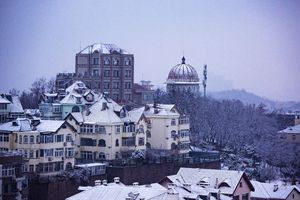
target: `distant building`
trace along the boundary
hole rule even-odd
[[[198,93],[199,91],[200,86],[199,78],[197,72],[194,67],[190,65],[185,63],[185,57],[182,58],[182,63],[175,66],[170,70],[166,83],[167,85],[167,92],[170,93],[178,92],[189,91],[192,93]]]
[[[250,200],[250,195],[254,188],[249,179],[245,173],[241,171],[223,170],[206,169],[194,168],[181,168],[176,175],[167,176],[167,177],[160,181],[160,183],[167,188],[170,185],[181,185],[185,187],[185,190],[189,191],[195,194],[199,194],[201,199],[209,199],[206,194],[220,200],[220,196],[223,195],[223,199],[242,200]]]
[[[284,141],[289,142],[300,143],[300,124],[296,124],[298,125],[287,127],[286,129],[279,131],[278,130],[278,135],[281,140]]]
[[[40,99],[39,108],[42,119],[61,120],[65,118],[70,112],[83,112],[84,108],[89,106],[95,102],[98,99],[99,95],[86,87],[84,83],[80,81],[76,81],[66,89],[64,94],[60,94],[56,93],[52,94],[48,93],[44,93]]]
[[[136,83],[134,83],[133,90],[133,102],[138,105],[143,105],[150,104],[154,102],[154,95],[155,91],[153,89],[153,85],[149,84],[152,82],[150,81],[141,81],[140,84]]]
[[[14,152],[0,152],[0,199],[7,200],[20,200],[27,199],[28,195],[28,180],[26,176],[23,172],[23,167],[26,163],[21,154]]]
[[[147,138],[147,147],[151,149],[155,149],[172,150],[178,153],[188,153],[190,149],[189,150],[190,144],[190,134],[191,136],[190,130],[189,117],[185,115],[179,113],[175,105],[171,104],[149,104],[145,106],[143,114],[145,117],[147,128],[146,132]]]
[[[43,120],[32,120],[19,118],[13,121],[5,123],[0,125],[0,142],[1,150],[4,151],[16,150],[23,154],[24,158],[28,160],[28,163],[24,165],[24,172],[37,173],[41,175],[57,175],[61,170],[70,169],[74,167],[75,158],[75,132],[72,126],[65,121]]]
[[[106,92],[110,94],[111,98],[118,102],[124,103],[132,101],[133,95],[132,91],[134,82],[134,55],[119,47],[113,44],[106,44],[101,43],[97,44],[92,44],[76,54],[75,63],[75,73],[58,73],[56,79],[56,88],[58,93],[62,91],[76,81],[80,80],[86,84],[88,88],[101,93]]]
[[[0,94],[0,124],[6,122],[11,121],[19,117],[23,117],[25,116],[24,111],[22,105],[18,96],[13,96],[9,94]]]
[[[255,189],[255,191],[251,192],[251,200],[296,200],[300,199],[300,189],[295,186],[282,185],[271,183],[264,183],[256,181],[251,181],[251,182]]]

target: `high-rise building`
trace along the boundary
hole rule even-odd
[[[61,73],[57,74],[56,81],[56,87],[59,92],[71,85],[74,82],[78,80],[82,81],[86,84],[88,88],[94,90],[98,92],[105,92],[109,94],[116,102],[124,103],[132,101],[132,93],[134,81],[134,55],[119,47],[113,44],[106,44],[101,43],[88,46],[76,54],[75,61],[75,73]]]

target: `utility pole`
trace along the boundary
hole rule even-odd
[[[206,92],[207,78],[207,66],[205,63],[203,73],[203,78],[202,83],[204,90],[204,100],[206,97]]]

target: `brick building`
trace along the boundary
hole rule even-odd
[[[61,73],[57,74],[56,81],[56,87],[58,92],[62,91],[72,84],[73,82],[78,80],[82,81],[86,84],[88,88],[100,93],[105,92],[109,93],[114,100],[118,102],[124,103],[132,101],[132,94],[134,79],[134,55],[119,47],[113,44],[106,44],[101,43],[97,44],[93,44],[88,46],[78,53],[76,54],[75,61],[75,73]]]

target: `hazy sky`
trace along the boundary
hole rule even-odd
[[[7,91],[12,88],[27,89],[36,78],[43,77],[54,77],[57,72],[74,72],[75,54],[82,48],[96,42],[113,43],[127,50],[135,55],[135,81],[150,80],[156,85],[163,86],[169,71],[173,66],[181,62],[183,51],[187,62],[196,68],[201,77],[204,63],[208,64],[208,90],[219,90],[235,88],[243,88],[256,94],[276,100],[300,100],[300,1],[279,0],[219,1],[203,0],[187,1],[172,0],[168,1],[155,0],[147,1],[138,0],[122,1],[39,1],[0,0],[0,91]]]

